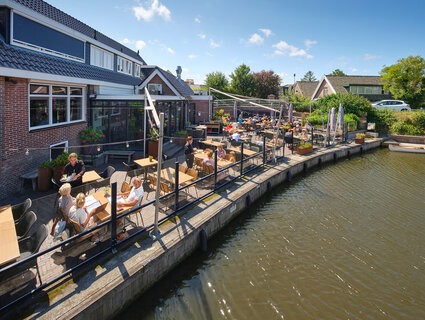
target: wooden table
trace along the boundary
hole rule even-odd
[[[106,163],[108,163],[109,157],[109,156],[122,157],[127,157],[127,163],[129,164],[131,161],[131,157],[134,155],[135,151],[125,150],[108,150],[103,153],[106,155]]]
[[[144,159],[140,159],[133,161],[137,164],[143,168],[144,168],[144,178],[146,181],[147,177],[147,171],[148,167],[150,167],[158,164],[158,161],[152,158],[151,162],[149,159],[150,158],[142,158]]]
[[[198,141],[201,143],[212,146],[216,147],[225,145],[222,143],[210,140],[205,140],[203,141]]]
[[[102,206],[104,203],[108,203],[104,211],[102,212],[97,213],[96,215],[102,223],[103,222],[108,220],[111,218],[111,214],[112,210],[111,205],[105,195],[106,192],[104,190],[98,191],[95,193],[88,196],[93,196],[95,199],[99,201]],[[132,208],[130,207],[124,207],[120,209],[117,206],[117,215],[118,215],[130,209]],[[108,196],[111,196],[109,192]]]
[[[256,153],[255,151],[247,149],[244,148],[244,155],[249,156],[255,155]],[[228,151],[232,151],[236,153],[241,153],[241,149],[240,147],[238,148],[234,147],[231,147],[227,148]]]
[[[83,184],[99,180],[101,178],[97,172],[93,170],[89,171],[88,171],[83,174],[82,181]]]
[[[175,173],[175,169],[173,168],[167,168],[161,170],[161,179],[165,180],[170,183],[173,184],[174,184],[175,180],[175,176],[174,178]],[[179,172],[179,182],[178,180],[179,185],[181,185],[193,179],[193,177],[189,175],[182,172]],[[156,171],[155,173],[155,177],[157,175]]]
[[[9,206],[4,210],[0,212],[0,266],[13,261],[20,257],[20,253],[19,248],[15,225],[12,212],[12,208]]]

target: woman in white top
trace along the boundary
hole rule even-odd
[[[75,205],[75,200],[71,195],[71,186],[69,183],[65,183],[59,188],[59,192],[61,196],[59,199],[59,208],[63,209],[64,212],[66,216],[69,216],[70,209]]]
[[[87,229],[90,229],[95,226],[98,219],[95,215],[95,208],[89,213],[84,205],[85,205],[85,196],[83,193],[79,193],[75,200],[75,205],[70,209],[69,216],[72,220],[80,224],[83,232]],[[94,236],[91,241],[95,241],[98,239],[93,239],[98,236]]]

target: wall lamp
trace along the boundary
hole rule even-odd
[[[18,83],[14,80],[8,77],[5,77],[5,81],[8,82],[13,83],[11,84],[16,84]]]

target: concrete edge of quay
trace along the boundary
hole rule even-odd
[[[43,298],[35,298],[17,308],[31,310],[32,314],[26,315],[27,319],[105,319],[113,317],[152,286],[197,249],[200,245],[200,231],[205,230],[208,239],[218,232],[240,213],[274,187],[311,168],[329,162],[333,162],[383,146],[384,139],[380,138],[367,141],[361,145],[353,144],[345,144],[330,148],[319,149],[308,155],[291,158],[287,158],[276,166],[268,165],[263,170],[255,171],[251,173],[191,208],[180,217],[161,226],[161,236],[158,241],[145,238],[130,244],[123,250],[119,250],[115,255],[106,257],[100,261],[101,264],[89,270],[76,280],[71,278],[64,280],[57,288],[42,293]],[[17,311],[11,310],[13,315]]]

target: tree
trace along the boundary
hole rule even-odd
[[[343,71],[339,69],[335,69],[330,75],[337,76],[344,76],[346,75]]]
[[[255,96],[261,98],[267,99],[270,94],[272,94],[276,97],[280,96],[279,95],[281,78],[271,70],[269,71],[262,70],[261,72],[253,73],[253,76],[257,84],[257,90]]]
[[[234,73],[231,74],[230,77],[232,79],[231,83],[231,87],[235,93],[246,96],[255,96],[257,89],[257,84],[248,66],[244,64],[242,64],[235,69]]]
[[[425,96],[425,60],[419,56],[411,56],[399,60],[396,64],[386,67],[381,70],[380,74],[384,82],[384,90],[389,90],[395,99],[400,99],[405,101],[415,107],[421,106],[424,102]]]
[[[317,81],[317,79],[315,77],[313,72],[312,71],[308,71],[301,80],[302,81]]]
[[[205,82],[207,89],[212,88],[222,91],[227,91],[227,90],[229,83],[224,73],[217,71],[216,72],[212,72],[206,75],[206,79]],[[220,99],[224,98],[224,96],[220,94],[213,92],[212,91],[212,95],[217,98]]]

